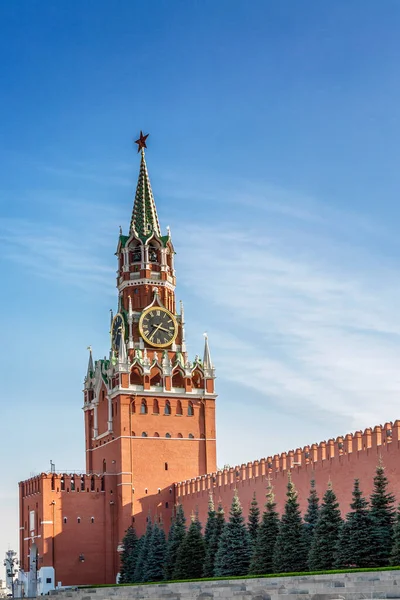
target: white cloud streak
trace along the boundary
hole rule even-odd
[[[181,280],[197,294],[208,314],[219,313],[219,322],[211,339],[220,376],[252,388],[265,398],[282,407],[303,406],[305,417],[314,408],[345,416],[354,427],[366,426],[396,417],[400,386],[399,360],[400,354],[400,319],[397,308],[400,300],[400,287],[396,278],[397,273],[365,249],[340,247],[334,240],[334,230],[330,240],[301,234],[287,238],[287,232],[272,231],[262,235],[257,230],[247,232],[233,225],[224,227],[225,234],[217,227],[186,227],[186,236],[177,243],[182,268]],[[364,263],[364,269],[357,266]]]

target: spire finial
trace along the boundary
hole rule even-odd
[[[87,381],[88,381],[94,371],[93,361],[92,352],[92,347],[89,345],[87,348],[88,351],[89,349],[89,356],[87,372],[87,377],[86,375]]]
[[[149,135],[150,134],[144,135],[143,134],[141,129],[139,138],[135,141],[135,144],[138,144],[138,154],[141,150],[143,155],[144,153],[144,149],[147,148],[146,141]]]
[[[203,362],[203,368],[206,369],[211,369],[213,368],[208,341],[208,334],[205,332],[203,335],[205,339],[204,351]]]

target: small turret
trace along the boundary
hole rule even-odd
[[[210,353],[208,341],[208,337],[207,333],[204,333],[205,342],[204,349],[203,362],[203,366],[204,370],[208,369],[209,370],[213,369],[213,366]]]
[[[92,353],[92,347],[88,345],[87,350],[89,350],[89,358],[88,362],[87,373],[85,381],[85,387],[88,387],[90,379],[92,378],[94,373],[94,369]]]

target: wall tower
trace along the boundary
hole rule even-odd
[[[84,403],[86,446],[86,467],[88,473],[104,474],[106,489],[113,492],[108,497],[114,508],[113,520],[117,525],[116,537],[121,540],[127,527],[133,522],[138,532],[142,534],[148,517],[162,521],[169,527],[175,496],[174,482],[196,477],[216,470],[216,452],[214,371],[206,335],[203,358],[196,356],[191,362],[186,351],[183,303],[176,311],[174,250],[169,229],[162,235],[145,159],[146,137],[142,133],[136,143],[141,154],[140,169],[128,235],[120,233],[116,253],[118,264],[117,278],[118,302],[116,314],[111,316],[109,357],[93,362],[91,348],[84,388]]]

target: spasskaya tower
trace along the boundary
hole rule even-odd
[[[162,235],[145,159],[146,137],[141,133],[137,143],[141,157],[139,175],[129,229],[126,235],[120,232],[116,253],[118,264],[117,278],[118,304],[115,316],[111,317],[109,357],[93,362],[91,348],[84,388],[84,401],[87,473],[104,474],[109,502],[113,502],[113,521],[118,524],[115,538],[121,541],[127,527],[133,522],[139,534],[143,532],[147,517],[163,522],[168,530],[175,500],[174,483],[216,471],[216,452],[214,372],[206,334],[203,357],[190,360],[186,350],[184,312],[182,302],[178,313],[176,309],[174,251],[169,229]]]

